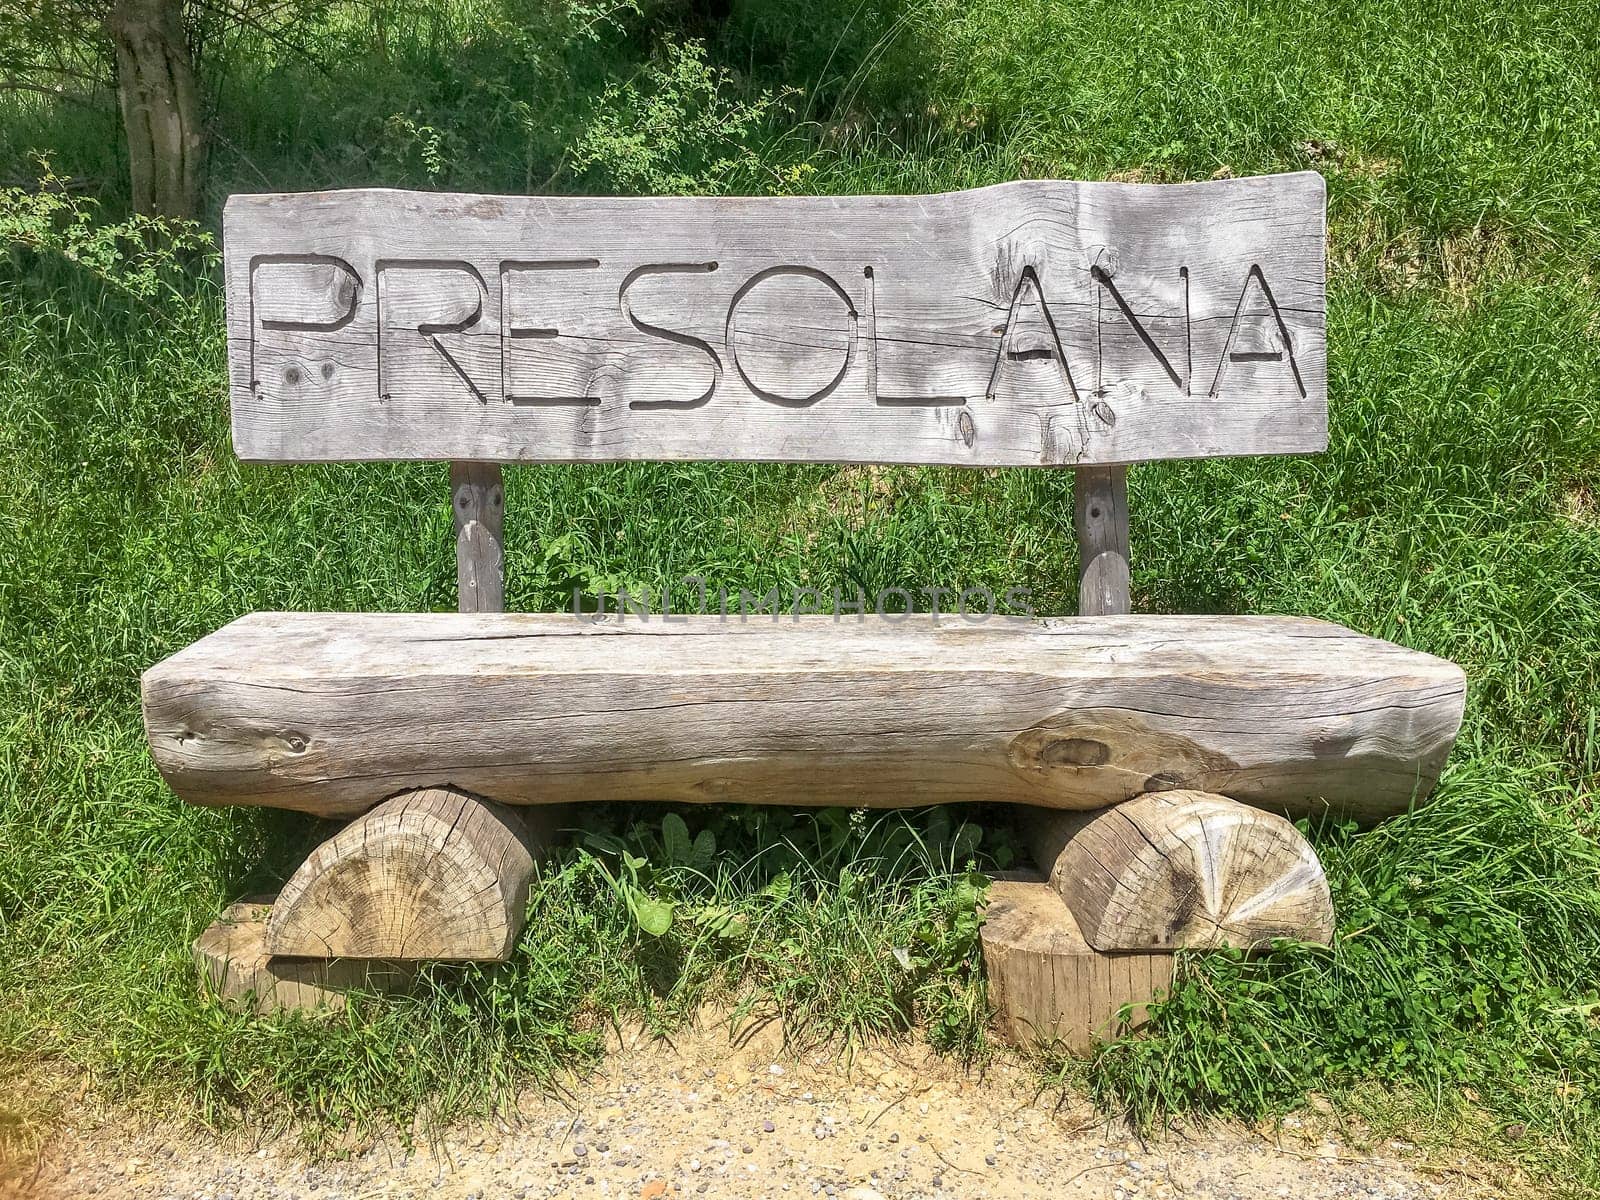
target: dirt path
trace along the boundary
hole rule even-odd
[[[367,1200],[408,1197],[488,1200],[557,1197],[687,1198],[819,1196],[828,1199],[1049,1196],[1053,1200],[1256,1200],[1260,1198],[1394,1200],[1492,1195],[1467,1162],[1427,1160],[1411,1147],[1391,1142],[1363,1152],[1298,1120],[1267,1136],[1243,1129],[1181,1130],[1149,1145],[1098,1122],[1086,1105],[1037,1100],[1025,1069],[1003,1061],[977,1078],[946,1062],[907,1052],[860,1052],[847,1067],[832,1056],[785,1056],[769,1033],[734,1044],[717,1035],[620,1047],[596,1073],[572,1083],[564,1098],[529,1093],[515,1118],[452,1130],[435,1146],[407,1151],[394,1139],[358,1147],[341,1160],[310,1164],[298,1144],[209,1139],[169,1127],[136,1128],[124,1120],[71,1122],[49,1143],[23,1196],[171,1198],[175,1200]]]

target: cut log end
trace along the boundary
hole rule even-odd
[[[1195,791],[1169,791],[1144,795],[1096,814],[1034,814],[1030,817],[1036,859],[1073,912],[1088,944],[1100,950],[1169,950],[1226,946],[1257,949],[1281,937],[1329,944],[1334,930],[1334,913],[1328,883],[1316,852],[1287,819],[1218,795]]]
[[[224,1004],[260,1014],[282,1011],[338,1011],[344,1007],[347,991],[383,993],[405,990],[415,978],[415,968],[406,964],[352,960],[279,958],[269,954],[265,946],[265,930],[271,899],[245,900],[232,905],[194,942],[193,953],[206,991]]]
[[[533,861],[527,831],[516,812],[448,788],[430,788],[398,795],[374,808],[317,849],[286,884],[266,925],[266,948],[275,955],[403,960],[506,961],[522,930]]]

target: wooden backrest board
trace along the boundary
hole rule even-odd
[[[1170,458],[1318,451],[1326,447],[1325,187],[1315,172],[1171,185],[1029,181],[932,196],[617,199],[504,197],[375,190],[231,197],[223,219],[234,448],[246,461],[444,460],[516,462],[684,459],[1009,465],[1095,465]]]

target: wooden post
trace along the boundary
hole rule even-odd
[[[206,991],[227,1005],[260,1014],[286,1010],[342,1010],[348,991],[393,992],[406,990],[416,978],[417,968],[414,963],[346,958],[296,958],[276,956],[266,951],[265,931],[273,897],[260,897],[235,903],[194,942],[193,951]]]
[[[1129,614],[1130,610],[1129,526],[1126,465],[1075,467],[1074,490],[1075,525],[1079,549],[1080,616]]]
[[[451,477],[458,585],[458,612],[504,612],[504,556],[502,538],[504,502],[501,466],[495,463],[457,461],[451,463]]]
[[[981,938],[990,996],[1002,1032],[1019,1047],[1060,1045],[1075,1053],[1090,1053],[1096,1042],[1114,1040],[1122,1030],[1119,1014],[1124,1004],[1131,1006],[1127,1024],[1134,1029],[1143,1024],[1150,1001],[1170,988],[1175,960],[1171,953],[1102,953],[1086,942],[1069,907],[1049,883],[997,879],[990,887]]]

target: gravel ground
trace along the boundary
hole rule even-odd
[[[1472,1162],[1432,1159],[1396,1141],[1361,1152],[1319,1129],[1315,1114],[1267,1133],[1237,1128],[1180,1129],[1150,1144],[1097,1120],[1085,1104],[1037,1097],[1024,1067],[1001,1061],[980,1076],[908,1049],[859,1051],[848,1064],[835,1056],[786,1056],[771,1030],[734,1043],[716,1034],[619,1046],[600,1068],[557,1094],[529,1093],[504,1120],[453,1128],[409,1150],[396,1138],[327,1149],[312,1162],[299,1142],[211,1138],[180,1127],[136,1123],[126,1116],[70,1118],[45,1147],[33,1178],[0,1194],[45,1197],[132,1197],[181,1200],[364,1200],[408,1197],[537,1200],[547,1197],[623,1197],[640,1200],[734,1197],[823,1197],[831,1200],[1037,1196],[1107,1200],[1255,1200],[1259,1198],[1401,1200],[1495,1195]]]

